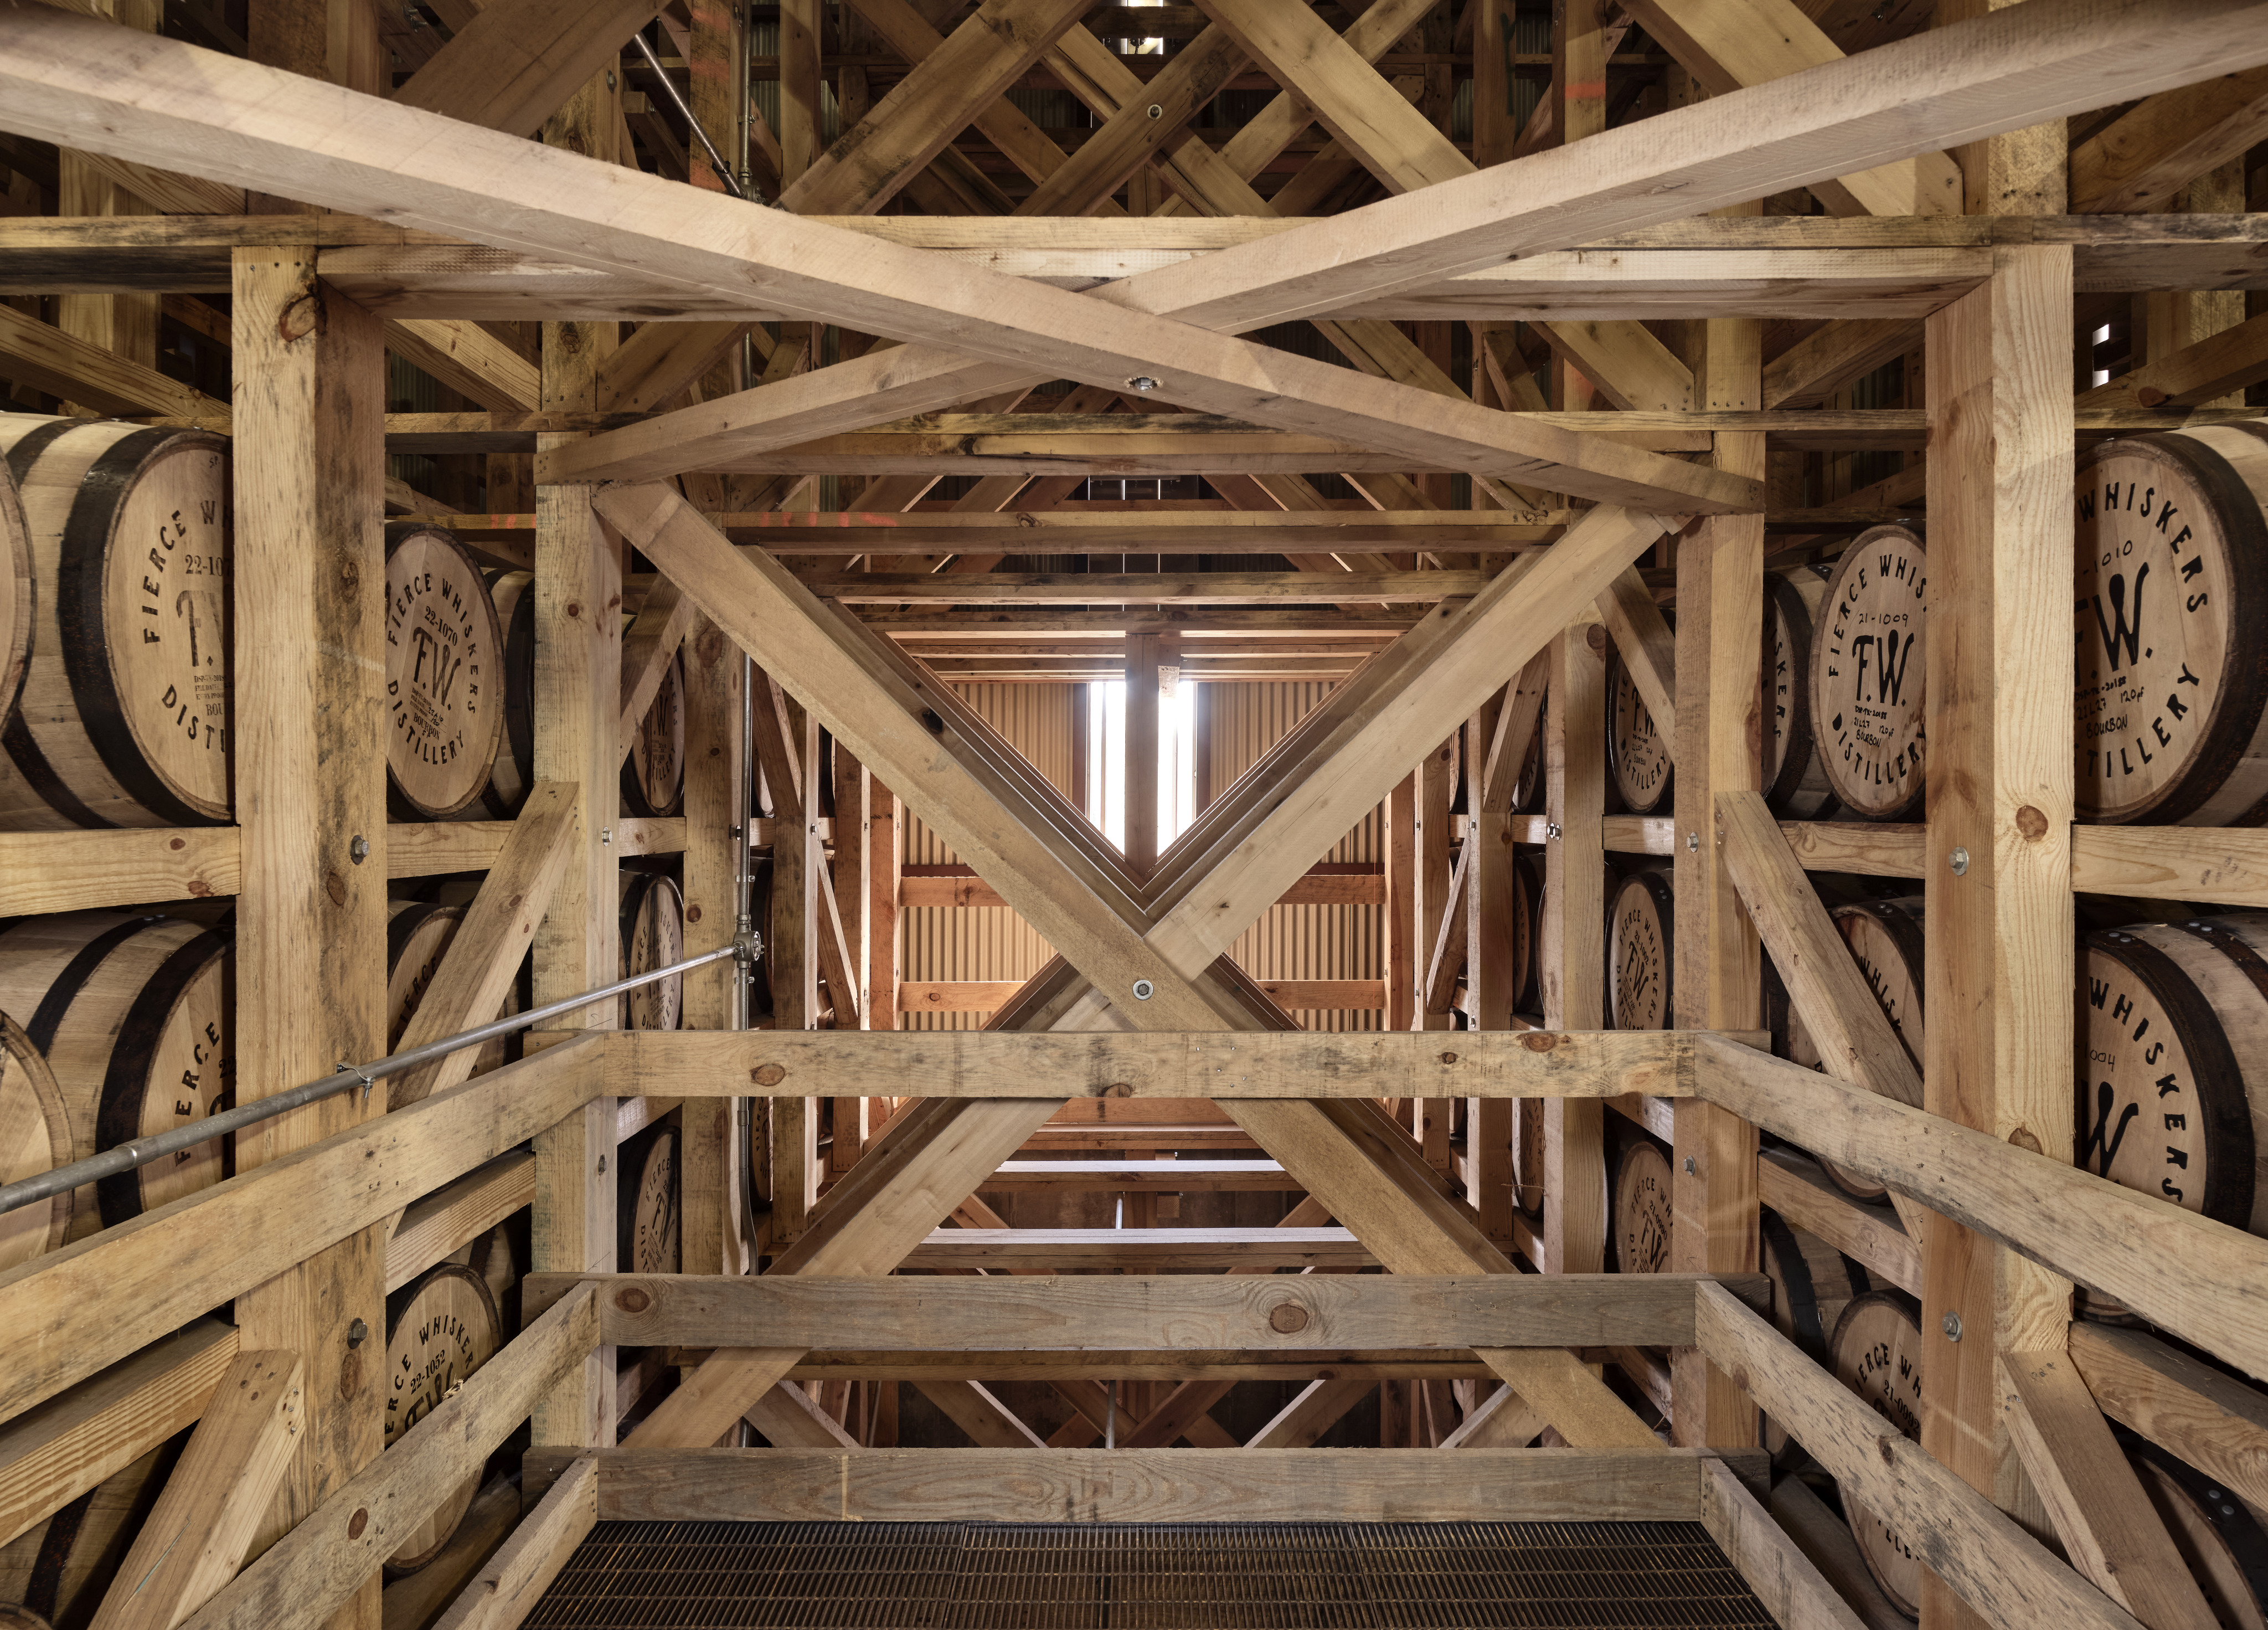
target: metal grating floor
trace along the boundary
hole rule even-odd
[[[1689,1626],[1773,1630],[1773,1621],[1699,1524],[1660,1523],[1254,1523],[1236,1524],[737,1523],[600,1523],[525,1622],[529,1630],[1400,1630],[1406,1626],[1533,1626],[1539,1630],[1633,1630]]]

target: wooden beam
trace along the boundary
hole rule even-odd
[[[770,1388],[755,1398],[744,1412],[744,1418],[774,1449],[854,1449],[859,1446],[833,1418],[820,1408],[814,1398],[804,1386],[783,1382]]]
[[[1185,1272],[1218,1272],[1241,1267],[1267,1271],[1277,1267],[1367,1266],[1376,1258],[1345,1229],[1326,1228],[1270,1228],[1023,1229],[959,1228],[936,1230],[907,1256],[904,1266],[919,1268],[982,1267],[1015,1272],[1041,1271],[1061,1272],[1084,1268],[1139,1265],[1150,1270]]]
[[[1815,407],[1823,404],[1835,391],[1917,348],[1921,337],[1919,324],[1901,319],[1860,319],[1829,322],[1775,358],[1764,366],[1760,406],[1766,409]]]
[[[2102,1412],[2259,1506],[2268,1501],[2268,1397],[2144,1331],[2083,1323],[2073,1327],[2068,1355]]]
[[[1758,1193],[1761,1205],[1778,1213],[1788,1223],[1828,1243],[1878,1277],[1918,1298],[1923,1280],[1919,1243],[1905,1234],[1895,1213],[1886,1215],[1875,1207],[1859,1204],[1833,1184],[1810,1159],[1792,1149],[1763,1150],[1758,1163]]]
[[[1048,1445],[977,1381],[917,1383],[917,1389],[967,1434],[976,1447],[981,1449],[1046,1449]]]
[[[2043,1264],[2051,1272],[2106,1291],[2141,1316],[2253,1376],[2268,1380],[2268,1312],[2226,1289],[2249,1273],[2268,1272],[2268,1242],[2073,1167],[1896,1101],[1842,1087],[1814,1072],[1715,1038],[1696,1037],[1696,1092],[1781,1137],[1801,1140],[1817,1154],[1889,1184],[1940,1214]],[[2139,1257],[2132,1243],[2146,1237],[2163,1248]]]
[[[431,1192],[560,1121],[602,1085],[600,1051],[578,1040],[406,1109],[386,1121],[387,1136],[376,1147],[352,1128],[161,1209],[26,1263],[0,1277],[0,1416],[12,1417],[287,1270],[315,1251],[378,1224],[386,1224],[410,1197]],[[205,1248],[214,1237],[237,1242],[228,1254]],[[272,1227],[277,1215],[294,1219],[289,1233]]]
[[[285,1536],[185,1622],[190,1630],[249,1630],[327,1615],[382,1568],[386,1559],[450,1492],[474,1473],[549,1392],[577,1368],[597,1340],[594,1298],[571,1294],[544,1314],[394,1442],[383,1457],[342,1486],[324,1508],[325,1515]],[[353,1532],[352,1513],[364,1515],[363,1527]]]
[[[1067,1509],[1086,1521],[1219,1521],[1693,1520],[1698,1510],[1698,1454],[1602,1451],[1580,1456],[1522,1450],[1464,1450],[1445,1464],[1437,1452],[1381,1456],[1367,1450],[1262,1449],[1067,1450],[1036,1457],[1025,1450],[872,1451],[845,1457],[758,1450],[655,1451],[630,1449],[599,1457],[600,1520],[874,1521],[1060,1521]]]
[[[303,1361],[295,1352],[242,1352],[227,1370],[92,1618],[93,1630],[173,1630],[238,1575],[290,1460],[304,1441]]]
[[[1481,572],[1207,572],[1193,574],[1083,574],[991,572],[962,576],[861,575],[856,573],[806,578],[804,586],[815,595],[845,603],[905,604],[924,601],[958,605],[1027,604],[1035,601],[1176,605],[1202,604],[1219,600],[1300,604],[1425,603],[1472,595],[1485,586],[1493,574]]]
[[[625,1096],[800,1095],[822,1092],[885,1096],[890,1085],[919,1080],[926,1097],[944,1099],[1124,1100],[1430,1097],[1603,1097],[1631,1094],[1687,1095],[1686,1060],[1700,1037],[1680,1031],[1536,1031],[1460,1034],[1447,1045],[1439,1033],[1326,1032],[1133,1034],[977,1031],[772,1032],[630,1031],[608,1037],[608,1091]]]
[[[2268,379],[2268,314],[2263,314],[2137,367],[2102,385],[2080,392],[2074,398],[2074,412],[2107,407],[2152,409],[2199,406]]]
[[[711,1348],[743,1343],[756,1331],[778,1345],[881,1353],[909,1351],[1145,1350],[1464,1349],[1692,1345],[1695,1287],[1709,1276],[1465,1274],[1307,1275],[1296,1288],[1271,1275],[1010,1276],[942,1280],[851,1278],[533,1274],[523,1280],[525,1306],[542,1309],[585,1282],[598,1286],[601,1340],[620,1345]],[[1727,1280],[1752,1300],[1766,1294],[1764,1280],[1749,1274]]]
[[[246,856],[233,954],[239,979],[262,998],[239,1005],[234,1038],[240,1103],[386,1053],[387,837],[383,611],[359,586],[383,581],[382,328],[378,319],[321,289],[312,246],[234,251],[232,304],[232,459],[238,487],[232,586],[238,658],[231,679],[234,800]],[[335,1234],[313,1217],[293,1214],[291,1264],[242,1294],[234,1312],[244,1349],[294,1352],[312,1378],[363,1372],[355,1327],[383,1328],[386,1228],[371,1224]],[[307,1387],[283,1493],[263,1516],[272,1537],[379,1457],[385,1423],[378,1393],[317,1380]],[[235,1139],[235,1171],[244,1175],[386,1112],[387,1092],[341,1095],[271,1119]],[[303,94],[341,96],[337,87],[292,77]],[[183,1311],[182,1317],[217,1305],[214,1296]]]
[[[1930,1568],[1990,1622],[2011,1626],[2087,1626],[2110,1630],[2136,1630],[2137,1620],[2073,1573],[1989,1501],[1815,1364],[1761,1317],[1716,1287],[1705,1285],[1697,1293],[1699,1344],[1719,1368],[1745,1379],[1753,1398],[1874,1514],[1896,1529]]]
[[[234,1327],[210,1318],[200,1318],[0,1427],[0,1544],[12,1539],[195,1423],[237,1355],[238,1338]]]
[[[2219,1622],[2166,1526],[2066,1353],[2002,1353],[1995,1361],[2011,1438],[2075,1571],[2154,1630],[2213,1630]]]
[[[1864,1630],[1863,1623],[1742,1480],[1719,1462],[1705,1462],[1702,1470],[1700,1520],[1777,1623],[1820,1626],[1822,1630]]]
[[[2026,587],[2073,570],[2073,543],[2061,488],[2073,445],[2068,420],[2073,284],[2067,250],[2009,247],[1998,252],[1993,278],[1928,321],[1926,369],[1933,438],[1928,463],[1933,608],[1926,680],[1931,911],[1922,1011],[1960,1019],[1926,1026],[1922,1073],[1926,1110],[2061,1162],[2072,1159],[2075,1137],[2073,904],[2070,886],[2073,755],[2037,729],[2037,719],[2066,709],[2075,651],[2067,630],[2051,633],[2028,610]],[[2030,1508],[2002,1412],[1991,1354],[2060,1350],[2068,1322],[2072,1285],[2027,1255],[1999,1248],[1933,1218],[1926,1228],[1921,1330],[1932,1381],[1923,1405],[1922,1446],[2007,1511]],[[1956,1344],[1948,1328],[1973,1333]]]
[[[1625,570],[1597,601],[1599,614],[1653,718],[1658,734],[1676,742],[1676,645],[1660,607],[1635,566]],[[1511,760],[1507,773],[1517,774],[1518,762]]]
[[[2268,120],[2268,70],[2255,68],[2246,71],[2230,71],[2182,90],[2146,97],[2069,152],[2069,210],[2073,215],[2167,209],[2181,188],[2257,144]]]
[[[656,0],[578,0],[563,6],[549,0],[490,0],[392,95],[396,103],[517,136],[530,137],[599,71],[611,68],[630,37],[662,9]]]
[[[1441,1442],[1442,1449],[1523,1449],[1535,1442],[1548,1423],[1508,1388],[1499,1388],[1474,1410]]]
[[[387,1290],[390,1295],[453,1253],[501,1224],[532,1202],[534,1190],[534,1155],[517,1150],[474,1170],[404,1208],[394,1228],[387,1249]]]
[[[573,787],[544,781],[532,789],[504,848],[466,911],[395,1050],[405,1051],[446,1037],[496,1017],[512,996],[516,977],[563,876],[579,837]],[[388,1080],[389,1103],[398,1108],[468,1079],[479,1051],[467,1048]]]
[[[1366,1396],[1373,1391],[1376,1383],[1366,1377],[1349,1378],[1319,1378],[1302,1390],[1243,1447],[1255,1450],[1308,1448],[1314,1444]]]
[[[114,416],[158,414],[191,419],[203,426],[227,431],[231,424],[230,407],[161,373],[8,306],[0,306],[0,377]]]
[[[516,1630],[595,1525],[597,1512],[597,1472],[594,1460],[579,1457],[561,1474],[435,1623],[434,1630]]]
[[[541,371],[518,351],[473,322],[460,320],[414,319],[387,323],[387,348],[444,384],[491,411],[535,411],[541,407]]]

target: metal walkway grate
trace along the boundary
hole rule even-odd
[[[1664,1523],[1249,1523],[1246,1524],[734,1523],[656,1522],[600,1523],[526,1621],[529,1630],[1400,1630],[1406,1626],[1532,1626],[1538,1630],[1649,1630],[1683,1626],[1772,1630],[1773,1622],[1699,1524]]]

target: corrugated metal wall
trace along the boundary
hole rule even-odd
[[[916,908],[902,912],[902,979],[912,982],[1023,981],[1037,972],[1053,954],[1051,946],[1006,908]],[[1071,787],[1072,699],[1076,687],[1066,684],[956,685],[957,693],[1057,787],[1077,801],[1084,790]],[[904,822],[904,861],[910,865],[953,864],[960,858],[910,813]],[[904,1028],[918,1029],[979,1029],[985,1014],[924,1012],[906,1015]]]
[[[1259,981],[1377,979],[1384,977],[1381,906],[1274,906],[1232,947],[1231,956]],[[1329,694],[1330,684],[1320,683],[1215,683],[1202,687],[1198,705],[1211,708],[1211,782],[1217,798]],[[1383,859],[1383,809],[1375,809],[1327,854],[1312,857],[1313,861],[1376,862]],[[1295,1015],[1309,1029],[1337,1031],[1380,1029],[1385,1015],[1376,1011],[1304,1012]]]

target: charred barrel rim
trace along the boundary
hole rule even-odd
[[[1667,747],[1618,648],[1609,659],[1605,671],[1607,749],[1610,772],[1626,805],[1632,813],[1646,815],[1663,808],[1670,801],[1675,776]],[[1637,748],[1625,734],[1643,715],[1662,771],[1655,785],[1648,791],[1635,791],[1625,769]],[[1631,712],[1629,721],[1624,720],[1624,698]]]
[[[1626,1142],[1617,1157],[1609,1189],[1613,1210],[1609,1244],[1614,1255],[1613,1272],[1627,1273],[1662,1272],[1668,1267],[1669,1194],[1672,1174],[1668,1155],[1652,1136],[1640,1132]],[[1643,1258],[1634,1248],[1645,1235],[1638,1231],[1643,1212],[1659,1216],[1661,1227],[1653,1232],[1653,1251]],[[1651,1196],[1641,1194],[1648,1178],[1655,1179]]]
[[[2146,1478],[2153,1471],[2187,1499],[2227,1549],[2228,1559],[2264,1615],[2268,1615],[2268,1532],[2244,1501],[2231,1494],[2226,1486],[2123,1427],[2115,1429],[2120,1446]]]
[[[2177,963],[2163,950],[2132,935],[2111,931],[2087,936],[2088,949],[2102,953],[2131,972],[2172,1022],[2187,1054],[2204,1127],[2202,1143],[2208,1151],[2228,1150],[2228,1158],[2207,1160],[2199,1210],[2204,1216],[2248,1229],[2254,1206],[2256,1166],[2251,1114],[2243,1075],[2218,1013]],[[2076,1132],[2083,1152],[2095,1102],[2094,1087],[2086,1084],[2078,1094]],[[2209,945],[2227,949],[2221,938],[2199,933]]]
[[[63,640],[62,664],[86,737],[107,772],[129,795],[164,822],[178,825],[224,825],[231,819],[225,797],[221,811],[208,814],[191,806],[162,780],[139,746],[117,690],[104,631],[104,574],[116,520],[144,468],[159,454],[199,448],[226,456],[226,439],[208,431],[154,428],[126,434],[94,459],[73,499],[60,542],[55,593],[57,627],[76,636]],[[9,728],[11,752],[30,748],[39,762],[20,764],[26,776],[45,795],[64,789],[18,722]],[[18,444],[9,460],[19,478],[48,445],[64,431],[95,423],[73,420],[34,432]],[[98,826],[110,825],[80,807],[74,819]]]
[[[681,648],[665,668],[652,701],[637,728],[638,740],[630,744],[620,778],[621,792],[626,814],[641,818],[667,817],[681,811],[685,776],[684,727],[685,671]],[[666,767],[670,777],[667,796],[657,798],[648,781],[648,764],[641,762],[641,751],[656,712],[666,707],[674,711],[675,739]]]
[[[0,1012],[0,1073],[12,1068],[22,1072],[22,1088],[36,1098],[41,1120],[37,1131],[46,1135],[51,1156],[49,1169],[73,1158],[67,1110],[41,1048],[34,1043],[26,1029],[4,1012]],[[72,1215],[74,1198],[68,1192],[55,1195],[45,1210],[45,1237],[30,1254],[38,1256],[63,1246]],[[12,1154],[13,1151],[0,1150],[0,1159]]]
[[[30,532],[11,463],[0,460],[0,571],[14,584],[12,614],[6,626],[0,626],[0,721],[12,717],[29,669],[35,594],[31,575]]]
[[[1773,813],[1788,815],[1790,803],[1803,788],[1808,772],[1816,762],[1823,777],[1824,761],[1816,740],[1809,678],[1815,639],[1814,612],[1794,579],[1797,572],[1808,573],[1820,583],[1822,605],[1828,571],[1818,565],[1766,572],[1764,579],[1767,600],[1764,632],[1763,687],[1768,716],[1772,714],[1776,684],[1772,657],[1774,621],[1787,630],[1787,717],[1778,734],[1783,745],[1781,762],[1764,795]],[[1830,793],[1822,806],[1801,817],[1816,820],[1831,819],[1840,806]]]
[[[2231,608],[2257,607],[2268,591],[2268,510],[2220,453],[2188,436],[2157,433],[2123,438],[2087,449],[2078,459],[2078,484],[2084,489],[2089,471],[2112,456],[2142,456],[2173,467],[2199,488],[2227,527]],[[2242,637],[2233,620],[2220,690],[2207,726],[2199,734],[2187,766],[2151,801],[2117,818],[2124,822],[2176,823],[2207,803],[2242,760],[2268,704],[2268,641]],[[2268,799],[2263,799],[2227,823],[2240,826],[2257,825],[2268,816]],[[2259,436],[2258,426],[2231,426]],[[2080,787],[2092,784],[2082,773]],[[2082,807],[2080,820],[2092,818]]]
[[[681,891],[674,879],[666,872],[638,872],[624,869],[618,920],[622,966],[626,974],[644,971],[633,966],[630,952],[636,940],[638,920],[649,904],[654,907],[658,929],[666,911],[675,911],[680,945],[675,950],[665,952],[658,947],[656,966],[681,958],[683,912]],[[682,977],[681,974],[625,997],[625,1005],[641,999],[659,1003],[674,996],[679,1006],[678,1023],[681,1023]]]
[[[100,1094],[97,1120],[97,1147],[110,1149],[144,1135],[144,1099],[150,1091],[171,1087],[151,1080],[152,1056],[180,999],[213,959],[228,955],[232,943],[225,934],[209,931],[189,940],[171,954],[136,995],[120,1027]],[[96,1186],[103,1225],[114,1227],[143,1213],[143,1177],[166,1169],[162,1165],[103,1177]],[[222,1178],[233,1176],[233,1139],[222,1142]],[[232,1108],[232,1091],[214,1096],[208,1113]]]
[[[474,783],[451,802],[428,804],[410,795],[394,765],[391,749],[395,736],[388,732],[388,809],[398,819],[415,822],[446,818],[458,814],[483,798],[497,751],[504,740],[505,720],[492,705],[482,710],[479,741],[469,745],[465,758]],[[457,568],[477,603],[491,666],[504,654],[504,634],[495,609],[490,581],[462,542],[445,528],[422,523],[396,522],[387,526],[385,556],[389,567],[399,551],[414,542],[431,542],[457,557]],[[499,675],[489,685],[490,694],[510,689],[507,675]]]

